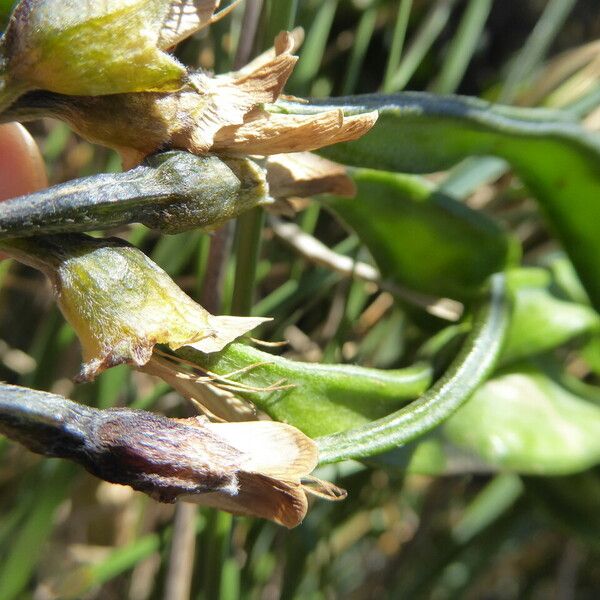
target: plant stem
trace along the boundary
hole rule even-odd
[[[232,314],[239,315],[249,315],[252,309],[257,267],[261,243],[261,236],[264,220],[264,212],[260,209],[253,209],[240,217],[237,222],[236,233],[237,241],[235,281],[231,307]]]
[[[259,209],[250,211],[239,217],[236,224],[236,234],[237,244],[235,281],[231,309],[232,313],[238,315],[249,315],[252,307],[257,265],[261,242],[261,236],[264,220],[263,211]],[[247,0],[243,21],[242,33],[235,61],[235,68],[239,68],[249,61],[254,46],[263,0]]]
[[[176,506],[173,533],[173,540],[169,557],[169,568],[166,579],[164,596],[165,600],[189,600],[193,573],[196,539],[196,530],[195,523],[197,518],[198,506],[180,501]]]
[[[400,4],[398,9],[396,21],[394,29],[392,43],[386,68],[382,90],[385,92],[393,91],[391,84],[394,75],[399,68],[400,60],[402,53],[412,7],[412,0],[400,0]]]

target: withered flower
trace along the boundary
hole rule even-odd
[[[268,519],[290,528],[300,525],[308,510],[307,492],[325,499],[338,501],[346,496],[344,491],[329,483],[320,481],[310,476],[317,464],[317,448],[314,442],[294,427],[279,422],[265,422],[214,424],[203,418],[173,419],[147,412],[121,408],[100,410],[80,405],[55,395],[0,384],[0,431],[38,453],[74,460],[98,477],[111,482],[130,486],[163,502],[187,501],[240,514]]]
[[[163,344],[174,350],[182,346],[190,346],[206,353],[219,351],[226,345],[269,319],[227,316],[213,316],[183,292],[166,273],[139,250],[118,239],[100,240],[82,235],[65,235],[11,240],[0,244],[3,251],[44,272],[51,282],[58,304],[63,314],[76,331],[82,346],[84,362],[78,380],[88,381],[107,368],[124,363],[141,368],[150,361],[155,344]]]
[[[212,21],[220,0],[111,0],[81,3],[74,0],[21,0],[0,45],[0,120],[26,120],[49,115],[63,120],[89,141],[113,148],[121,154],[125,168],[131,168],[149,156],[170,149],[230,158],[249,157],[252,174],[259,174],[260,201],[325,191],[352,194],[353,187],[343,167],[313,156],[309,152],[328,145],[360,138],[377,120],[377,112],[347,117],[338,109],[303,115],[288,114],[277,103],[296,63],[296,37],[284,31],[276,38],[274,48],[237,72],[217,76],[188,70],[165,51]],[[317,445],[293,427],[277,422],[212,423],[200,418],[177,420],[125,409],[105,411],[69,406],[66,413],[57,409],[56,420],[44,416],[36,422],[36,436],[23,435],[21,416],[0,422],[0,427],[36,451],[75,459],[99,476],[113,482],[127,484],[162,501],[188,500],[238,513],[268,518],[291,528],[301,522],[307,510],[307,491],[333,500],[345,497],[341,490],[309,477],[317,462]],[[47,274],[63,314],[76,331],[82,345],[84,362],[79,380],[91,380],[104,369],[123,362],[155,374],[167,368],[175,388],[191,397],[182,370],[172,369],[156,344],[175,349],[187,345],[205,353],[215,352],[267,319],[210,315],[177,287],[170,277],[141,252],[119,240],[99,240],[79,235],[15,238],[0,243],[1,249]],[[66,434],[66,439],[56,438],[55,424]],[[236,400],[230,393],[225,404]]]
[[[115,63],[107,59],[111,74],[103,73],[104,66],[98,68],[103,85],[85,92],[86,69],[70,64],[93,64],[93,59],[102,64],[103,56],[93,56],[71,44],[71,33],[64,38],[59,35],[61,52],[54,51],[52,44],[42,52],[45,61],[51,61],[52,82],[59,81],[59,85],[36,78],[36,91],[23,94],[4,111],[2,119],[25,120],[45,115],[62,119],[89,141],[116,149],[122,155],[125,168],[135,166],[148,155],[166,148],[187,150],[195,154],[218,153],[229,155],[268,155],[310,151],[329,145],[362,137],[377,120],[377,112],[345,117],[342,110],[335,109],[309,115],[286,114],[274,104],[280,96],[297,60],[293,53],[298,42],[291,33],[283,32],[275,40],[275,47],[238,72],[215,76],[202,72],[187,71],[184,77],[179,71],[182,67],[177,62],[173,79],[164,78],[160,87],[145,82],[132,91],[123,88],[129,80],[119,60]],[[104,23],[100,34],[97,24],[72,16],[80,11],[71,3],[65,3],[57,18],[60,23],[74,21],[73,32],[84,26],[91,47],[137,46],[139,42],[136,28],[123,27],[124,20],[114,15]],[[108,3],[115,11],[118,4],[133,18],[147,20],[149,11],[153,14],[151,23],[165,23],[163,11],[167,3],[174,10],[200,10],[204,16],[198,22],[207,23],[207,7],[216,8],[218,3],[153,0],[147,2],[114,0]],[[151,71],[154,59],[161,77],[172,67],[174,59],[156,49],[167,47],[153,25],[150,55],[139,55],[147,71]],[[45,0],[38,6],[24,0],[17,8],[16,15],[27,12],[26,22],[35,22],[37,28],[52,20],[45,5],[56,4],[58,0]],[[15,48],[31,37],[29,25],[18,28],[16,16],[6,37],[5,46]],[[32,80],[31,73],[19,77],[19,69],[10,58],[7,63],[6,76],[11,81]],[[197,29],[197,27],[175,27],[176,34],[168,36],[169,43],[179,41]],[[120,83],[110,86],[111,77],[116,77]],[[66,82],[74,81],[72,90]],[[124,51],[122,60],[129,63]]]

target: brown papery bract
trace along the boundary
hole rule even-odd
[[[283,423],[263,421],[259,422],[213,424],[202,418],[175,419],[144,411],[121,408],[101,410],[76,403],[56,395],[3,385],[0,396],[0,433],[26,446],[35,453],[74,460],[95,475],[109,482],[130,486],[162,502],[189,501],[239,514],[268,519],[290,528],[301,523],[308,509],[307,493],[329,500],[343,499],[346,492],[329,483],[317,480],[310,475],[318,463],[317,445],[298,429]]]

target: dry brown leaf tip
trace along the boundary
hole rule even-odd
[[[347,493],[333,484],[315,479],[311,475],[318,462],[318,451],[315,442],[294,427],[279,422],[255,421],[250,423],[204,424],[208,430],[218,435],[221,441],[238,452],[236,476],[237,489],[234,494],[214,492],[186,498],[194,502],[227,510],[236,514],[255,516],[272,520],[289,528],[299,525],[304,518],[308,509],[308,494],[314,494],[326,500],[343,500]]]

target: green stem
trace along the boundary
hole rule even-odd
[[[441,33],[449,19],[456,0],[439,0],[431,9],[420,28],[416,34],[414,40],[408,49],[397,70],[389,79],[385,86],[386,92],[398,91],[404,88],[410,80]]]
[[[234,289],[231,308],[231,312],[236,315],[249,315],[252,309],[257,267],[261,244],[261,236],[264,220],[264,215],[262,209],[254,209],[241,216],[238,220],[236,232],[237,236],[236,268]]]
[[[506,296],[504,275],[498,274],[491,278],[489,301],[480,309],[475,318],[472,331],[464,347],[450,367],[446,375],[418,400],[386,417],[349,431],[319,438],[320,458],[322,464],[378,454],[403,445],[439,425],[464,404],[492,370],[500,353],[509,320],[509,303]]]
[[[392,43],[386,68],[382,90],[387,93],[393,91],[392,82],[395,73],[398,70],[403,49],[411,11],[412,7],[412,0],[401,0],[397,15],[396,21],[394,29]]]
[[[273,40],[282,30],[291,30],[294,26],[296,16],[298,8],[298,0],[270,0],[269,5],[269,16],[265,42],[269,45]]]
[[[256,208],[240,216],[236,224],[236,268],[231,306],[231,313],[237,315],[247,315],[251,313],[254,302],[254,291],[256,282],[257,268],[261,245],[261,238],[264,222],[264,214],[261,209]],[[296,0],[280,0],[269,7],[272,13],[276,12],[277,16],[270,14],[263,27],[267,34],[265,44],[268,48],[278,31],[273,28],[279,26],[285,21],[287,25],[294,18],[296,6]],[[253,46],[258,32],[256,26],[252,31],[248,30],[242,33],[242,37],[251,38]],[[262,1],[255,0],[255,10],[262,9]],[[249,15],[252,6],[247,4],[245,17]]]

